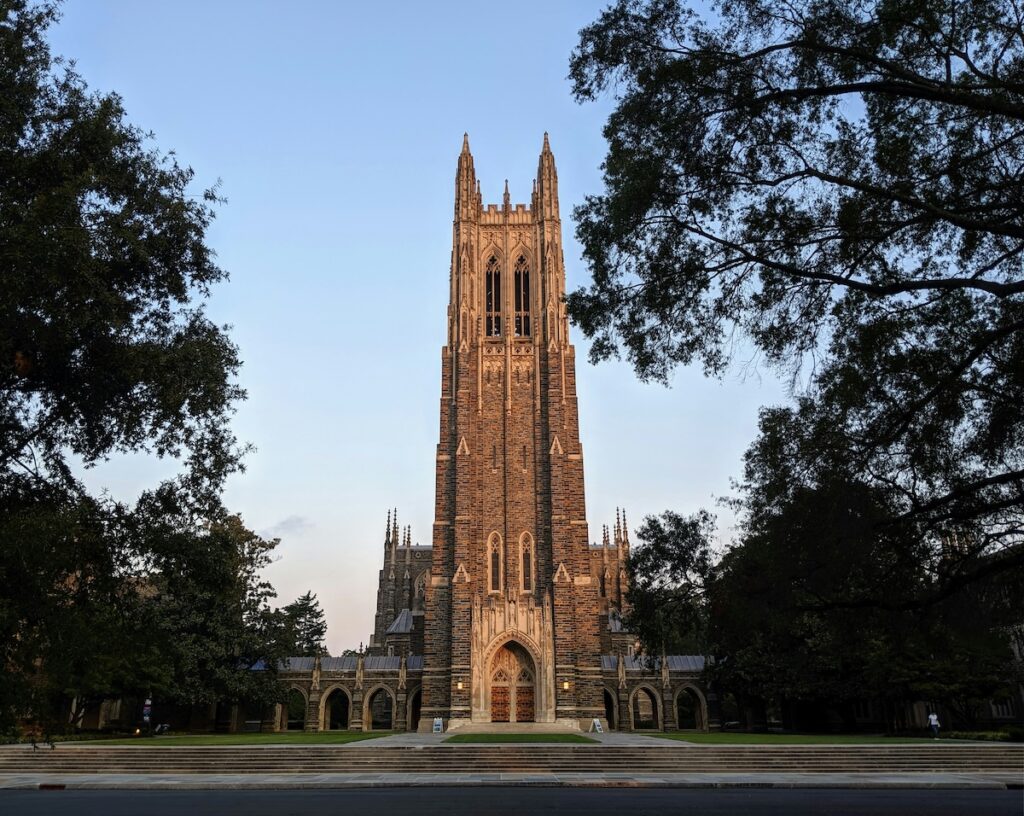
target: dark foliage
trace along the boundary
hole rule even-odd
[[[274,543],[261,541],[221,508],[220,493],[225,476],[240,467],[241,452],[228,426],[234,405],[244,394],[234,380],[241,361],[226,332],[205,317],[201,302],[224,275],[205,240],[217,198],[213,191],[193,191],[193,172],[150,146],[149,136],[128,122],[118,96],[90,92],[71,66],[53,58],[43,36],[58,14],[53,4],[5,0],[0,5],[0,340],[0,730],[27,716],[49,728],[67,727],[67,700],[157,694],[178,702],[203,702],[215,697],[268,696],[274,668],[267,626],[269,587],[256,577]],[[143,452],[181,460],[181,477],[143,495],[135,508],[90,495],[76,474],[113,455]],[[270,672],[249,671],[262,660]]]

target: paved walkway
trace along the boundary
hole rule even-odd
[[[471,734],[475,732],[456,730],[439,734],[408,732],[367,740],[346,743],[344,747],[421,747],[441,745],[449,737],[462,734]],[[694,745],[695,743],[667,739],[626,732],[609,732],[601,733],[571,732],[579,735],[593,739],[601,743],[623,747],[681,745]],[[540,745],[585,745],[585,743],[534,743]],[[525,743],[506,743],[510,745],[531,745]],[[521,732],[504,731],[501,733],[519,733]],[[564,731],[550,733],[570,733]],[[499,743],[486,743],[494,746]],[[543,733],[542,732],[524,732],[523,733]]]
[[[495,786],[594,787],[752,788],[935,789],[989,789],[1024,788],[1021,776],[1016,774],[916,773],[892,774],[858,773],[774,773],[768,774],[734,773],[645,774],[608,772],[559,774],[472,773],[418,774],[381,773],[321,774],[38,774],[0,774],[0,789],[35,789],[39,788],[165,790],[232,789],[327,789],[384,787]]]

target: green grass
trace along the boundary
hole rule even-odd
[[[449,743],[585,743],[595,743],[595,740],[577,734],[549,733],[480,733],[476,734],[457,734],[449,737],[443,741]]]
[[[160,746],[206,746],[229,745],[300,745],[343,744],[390,735],[389,731],[364,732],[330,731],[313,733],[295,732],[261,733],[203,734],[173,735],[153,737],[142,737],[107,739],[83,742],[79,744],[98,746],[118,746],[127,745],[151,747]]]
[[[824,744],[835,745],[858,744],[887,744],[931,742],[931,738],[897,737],[889,737],[882,735],[853,734],[772,734],[720,732],[710,733],[693,732],[685,733],[650,733],[646,735],[668,739],[703,744],[766,745],[805,745]]]

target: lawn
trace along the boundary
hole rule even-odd
[[[295,732],[211,734],[196,734],[108,739],[81,742],[77,744],[96,746],[118,746],[127,745],[151,747],[158,746],[278,745],[324,745],[341,744],[387,736],[391,733],[386,731],[364,732],[330,731],[313,733]]]
[[[576,734],[552,733],[478,733],[476,734],[457,734],[449,737],[443,741],[449,743],[593,743],[598,741]]]
[[[899,737],[887,737],[883,735],[853,734],[780,734],[717,732],[711,733],[687,733],[651,733],[646,735],[667,739],[703,744],[766,745],[805,745],[894,744],[932,742],[931,738]]]

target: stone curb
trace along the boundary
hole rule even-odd
[[[470,775],[426,775],[415,777],[396,774],[385,779],[321,778],[267,779],[241,779],[213,776],[177,780],[158,777],[144,777],[127,780],[121,777],[97,775],[82,779],[41,775],[0,778],[0,790],[274,790],[439,787],[641,788],[715,789],[894,789],[1024,790],[1024,780],[1001,777],[969,776],[950,778],[940,775],[918,775],[875,777],[860,779],[822,774],[794,775],[782,778],[777,775],[746,775],[731,779],[715,775],[688,774],[685,778],[602,777],[568,776],[564,778],[539,778],[535,775],[497,775],[493,778],[474,778]]]

